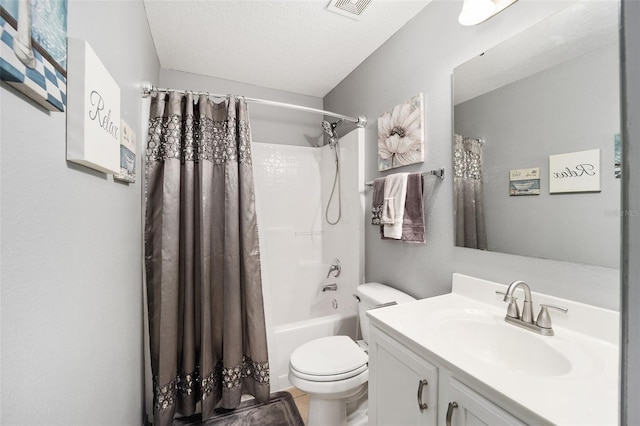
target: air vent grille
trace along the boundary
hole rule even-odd
[[[327,7],[328,11],[329,10],[348,17],[358,20],[360,19],[365,11],[372,1],[373,0],[332,0]]]

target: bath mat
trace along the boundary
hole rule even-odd
[[[205,421],[201,421],[201,415],[196,415],[174,421],[174,426],[262,426],[266,425],[273,426],[304,426],[303,420],[290,393],[282,391],[270,394],[270,401],[266,403],[259,403],[255,400],[249,400],[241,403],[239,407],[233,410],[226,410],[223,412],[217,412],[214,417]]]

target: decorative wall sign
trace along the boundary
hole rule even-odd
[[[131,183],[135,182],[136,176],[136,134],[124,120],[122,120],[121,124],[120,163],[120,173],[114,174],[114,179]]]
[[[529,168],[527,169],[520,169],[510,170],[510,176],[509,193],[511,196],[530,195],[540,195],[540,168]]]
[[[423,93],[420,94],[393,108],[391,112],[384,113],[378,120],[378,170],[381,171],[416,163],[424,162],[424,108]]]
[[[621,139],[621,134],[615,134],[614,139],[614,168],[615,178],[621,178],[622,174],[621,166],[622,162]]]
[[[69,58],[68,64],[69,72],[67,127],[67,160],[75,162],[95,169],[107,174],[120,172],[120,89],[95,53],[86,41],[68,38]]]
[[[600,173],[600,149],[591,150],[557,155],[552,155],[549,157],[550,183],[550,193],[591,192],[597,192],[601,190]]]
[[[67,0],[0,0],[0,78],[51,111],[64,111],[66,102],[67,50],[66,36],[67,30]]]

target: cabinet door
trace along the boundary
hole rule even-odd
[[[448,405],[443,405],[441,409],[446,409],[446,426],[517,426],[525,424],[491,402],[458,381],[454,379],[449,379],[449,401],[442,401]]]
[[[436,425],[437,419],[437,368],[418,356],[408,349],[378,330],[372,327],[370,331],[369,356],[369,425],[387,426]]]

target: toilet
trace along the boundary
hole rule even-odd
[[[293,352],[290,357],[288,378],[291,384],[310,396],[308,426],[334,426],[347,425],[347,404],[366,395],[368,378],[368,362],[367,345],[369,333],[366,311],[376,306],[395,302],[399,304],[415,300],[414,298],[400,291],[379,283],[368,283],[357,286],[356,295],[359,300],[358,307],[358,314],[363,340],[356,342],[348,336],[333,336],[316,339],[302,345]]]

